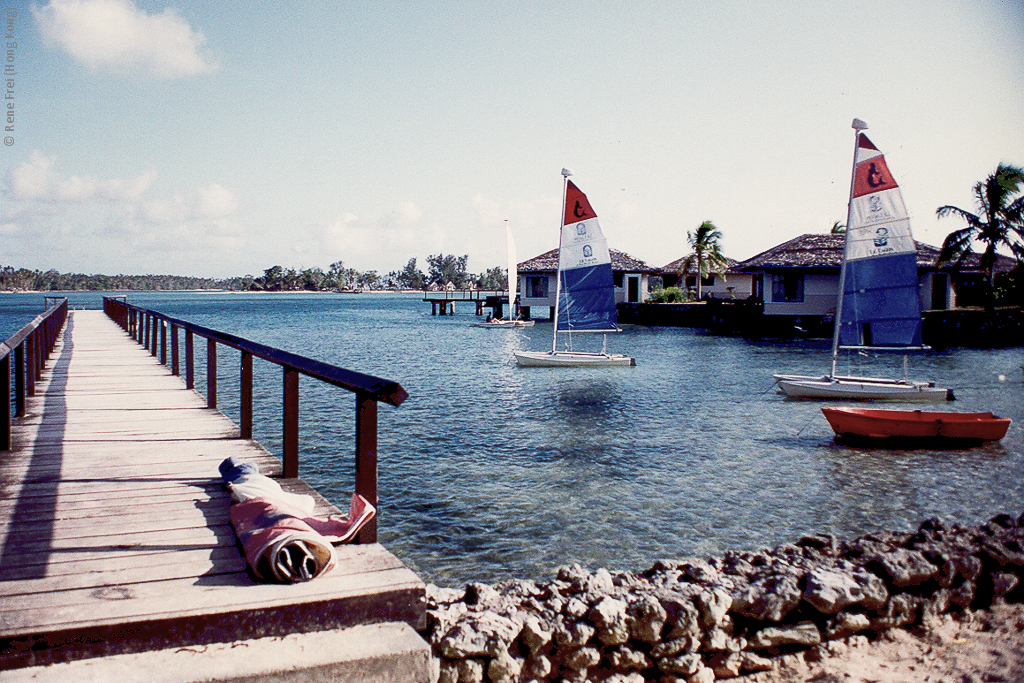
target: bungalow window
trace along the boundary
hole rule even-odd
[[[715,274],[710,274],[707,276],[701,278],[701,287],[711,287],[715,285]],[[696,275],[688,275],[686,278],[686,285],[688,289],[696,289]]]
[[[544,299],[548,297],[548,276],[530,276],[526,278],[527,282],[528,298],[537,298]]]
[[[795,274],[793,275],[776,275],[773,280],[772,302],[801,303],[804,301],[804,278],[802,274]]]
[[[613,275],[614,286],[621,289],[623,286],[623,273],[619,272],[615,272]]]

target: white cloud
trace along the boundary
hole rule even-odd
[[[117,179],[101,180],[91,176],[71,176],[63,179],[56,169],[56,158],[44,154],[38,150],[34,150],[26,161],[9,171],[6,180],[11,197],[15,200],[63,202],[81,204],[96,200],[111,201],[138,201],[148,192],[156,176],[155,172],[148,171],[128,180]]]
[[[216,274],[223,265],[217,260],[231,258],[244,251],[245,234],[236,218],[240,203],[231,190],[216,182],[187,192],[158,193],[154,189],[155,172],[149,171],[129,179],[104,179],[83,175],[64,175],[56,158],[34,150],[25,161],[7,172],[6,185],[0,197],[0,233],[5,261],[18,265],[31,264],[44,257],[46,266],[67,270],[84,269],[96,272],[176,272],[190,275],[200,268]]]
[[[238,203],[233,193],[217,183],[213,183],[209,187],[198,189],[199,199],[196,209],[199,217],[212,219],[225,217],[236,213],[238,209]]]
[[[210,71],[216,67],[199,52],[206,38],[195,30],[172,9],[168,8],[159,14],[149,14],[135,6],[130,0],[53,0],[42,8],[32,8],[40,35],[46,45],[60,47],[77,60],[90,68],[138,71],[158,78],[180,78]]]
[[[31,200],[44,198],[49,194],[51,186],[56,178],[56,174],[54,170],[55,158],[46,156],[38,150],[34,150],[27,161],[8,172],[7,181],[10,191],[15,199]]]
[[[345,212],[326,224],[312,228],[303,235],[301,231],[291,236],[290,247],[294,252],[302,254],[311,253],[323,255],[326,260],[343,260],[347,263],[358,264],[361,270],[377,269],[383,271],[400,268],[406,263],[391,263],[390,254],[402,254],[406,258],[420,254],[433,253],[442,239],[441,232],[424,220],[422,211],[416,203],[411,201],[400,201],[390,211],[382,213],[371,212],[361,215]]]

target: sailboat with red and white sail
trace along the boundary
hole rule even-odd
[[[855,118],[852,125],[856,132],[855,152],[833,339],[831,372],[822,376],[775,374],[775,378],[784,394],[794,398],[871,399],[914,401],[939,401],[952,398],[952,392],[925,381],[835,375],[839,350],[873,351],[886,350],[905,351],[927,349],[923,345],[916,244],[911,232],[909,217],[898,185],[889,171],[883,154],[862,132],[868,125]]]
[[[631,356],[607,353],[607,333],[619,332],[610,254],[596,214],[585,195],[569,178],[571,172],[563,168],[563,206],[559,248],[558,273],[551,351],[515,351],[516,362],[523,367],[578,367],[635,366],[635,361]],[[606,334],[601,352],[578,351],[572,348],[572,334],[581,332]],[[559,333],[566,335],[567,349],[557,349]]]

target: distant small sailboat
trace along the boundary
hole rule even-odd
[[[868,127],[862,120],[854,119],[852,126],[856,132],[856,139],[847,223],[834,328],[831,371],[828,375],[811,376],[779,374],[773,375],[785,395],[796,398],[901,400],[906,401],[939,401],[953,398],[951,391],[928,382],[900,379],[836,376],[838,350],[900,350],[923,349],[917,261],[917,248],[910,229],[910,222],[899,187],[889,172],[883,155],[861,131]]]
[[[570,171],[563,169],[563,207],[560,235],[554,323],[551,351],[514,351],[517,362],[521,367],[575,367],[635,366],[634,358],[621,354],[607,353],[607,337],[600,352],[586,352],[569,349],[557,351],[558,333],[566,333],[571,341],[572,332],[618,332],[611,261],[606,239],[601,231],[597,217],[585,194],[569,180]]]
[[[511,229],[505,220],[506,239],[507,265],[509,300],[509,318],[493,318],[480,322],[474,323],[475,326],[493,329],[508,329],[534,326],[535,321],[528,319],[521,319],[515,314],[518,282],[518,269],[515,244]]]

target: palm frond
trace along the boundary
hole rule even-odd
[[[978,216],[970,212],[955,206],[947,205],[939,207],[936,211],[937,218],[943,218],[950,215],[958,216],[970,224],[975,224],[980,220]]]
[[[959,265],[970,251],[970,247],[974,231],[970,226],[950,233],[945,239],[940,250],[937,263],[938,268],[943,268],[953,265],[959,266]]]

